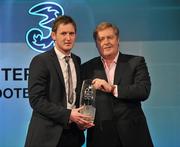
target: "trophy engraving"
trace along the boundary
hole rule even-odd
[[[81,91],[80,102],[80,106],[84,106],[84,107],[81,111],[80,109],[80,113],[85,114],[91,116],[91,117],[92,118],[87,121],[94,122],[95,113],[96,109],[95,104],[95,92],[96,92],[92,84],[91,85],[92,81],[93,80],[84,80],[82,86]]]

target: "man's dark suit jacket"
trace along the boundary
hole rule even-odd
[[[34,57],[30,65],[29,77],[28,86],[29,94],[29,98],[30,104],[33,109],[32,117],[30,122],[27,136],[25,146],[28,147],[56,147],[63,131],[63,127],[67,127],[71,111],[67,109],[67,105],[65,87],[64,79],[60,65],[54,49],[49,51],[41,54]],[[79,57],[73,54],[72,53],[72,58],[74,62],[77,75],[77,86],[76,93],[78,94],[80,90],[80,62],[81,62]],[[83,131],[79,131],[82,135],[82,143],[84,140]],[[78,100],[79,96],[77,95],[76,105],[78,105]]]
[[[98,134],[94,133],[94,128],[88,129],[87,138],[87,145],[90,147],[110,146],[113,139],[111,135],[111,130],[109,125],[113,125],[115,129],[123,147],[152,147],[152,141],[149,132],[145,116],[141,107],[141,102],[147,99],[150,93],[151,84],[149,75],[147,67],[145,61],[143,57],[137,56],[127,55],[120,53],[118,59],[115,71],[114,81],[114,85],[117,85],[118,93],[118,97],[114,97],[112,94],[103,92],[97,91],[96,100],[96,107],[95,130],[99,125],[102,130],[106,130],[106,127],[109,127],[109,129],[106,133],[108,134]],[[87,62],[82,65],[82,69],[83,79],[90,79],[99,78],[107,80],[103,64],[100,57],[97,57]],[[107,120],[112,120],[112,123],[106,124]],[[100,136],[100,138],[97,137]]]

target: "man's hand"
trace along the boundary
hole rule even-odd
[[[97,89],[105,92],[112,93],[114,92],[115,86],[110,84],[106,81],[105,80],[96,78],[96,79],[93,80],[92,83],[96,90]]]
[[[73,122],[75,122],[78,126],[79,128],[83,130],[84,129],[89,128],[95,125],[91,122],[87,121],[88,120],[92,120],[92,117],[87,115],[82,114],[79,112],[82,108],[83,109],[84,106],[83,106],[79,108],[72,109],[70,116],[70,120]]]

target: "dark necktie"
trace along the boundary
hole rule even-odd
[[[70,66],[69,59],[70,61],[70,56],[65,56],[65,60],[67,64],[67,68],[68,82],[68,94],[67,92],[68,97],[68,101],[71,105],[73,102],[73,87],[72,76]]]

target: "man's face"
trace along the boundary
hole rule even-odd
[[[102,30],[98,32],[98,34],[96,42],[97,47],[99,50],[100,55],[104,58],[108,60],[113,60],[117,54],[119,50],[119,39],[116,35],[113,29],[112,28],[108,28],[103,30]]]
[[[55,41],[55,45],[58,50],[65,54],[69,54],[74,45],[76,37],[76,34],[74,26],[70,23],[68,24],[60,24],[58,27],[56,32],[52,32],[51,36],[54,41]]]

